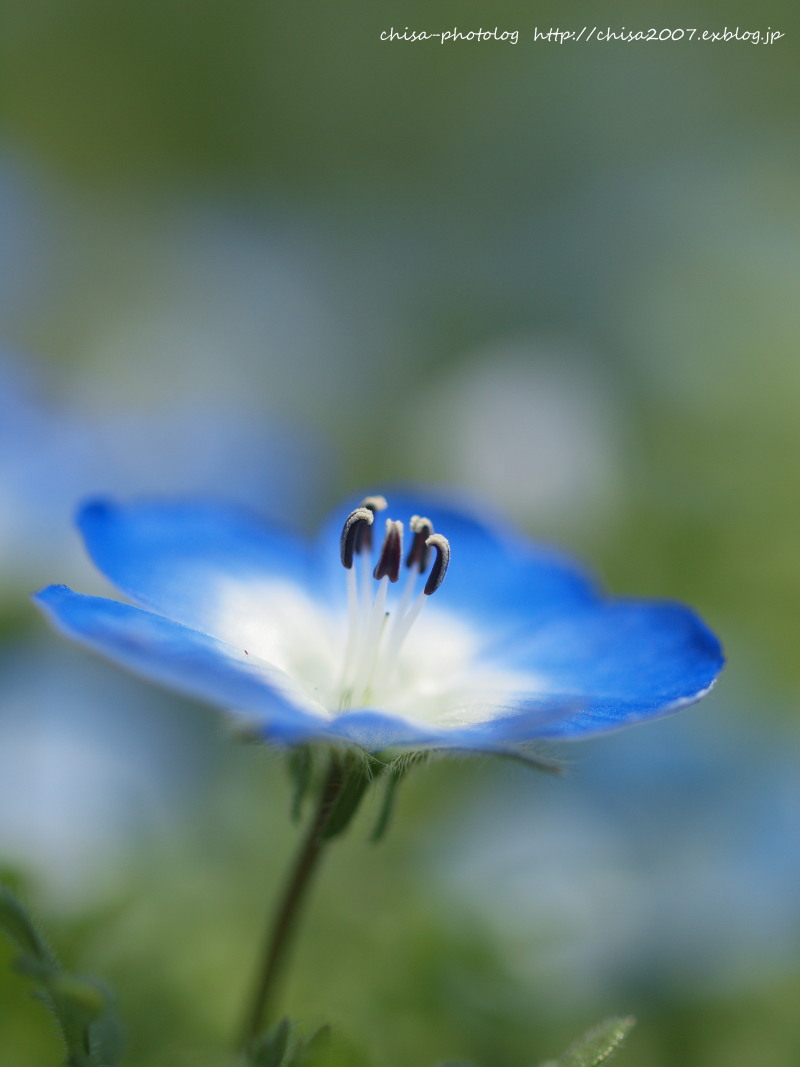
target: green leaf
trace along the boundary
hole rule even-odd
[[[91,1056],[91,1041],[90,1028],[92,1024],[104,1011],[105,1003],[102,993],[88,982],[63,972],[56,972],[48,983],[47,991],[62,1031],[67,1048],[76,1064],[92,1064],[96,1062]]]
[[[94,984],[64,972],[57,972],[53,977],[50,987],[51,994],[62,1003],[69,1006],[73,1017],[84,1019],[87,1025],[99,1016],[105,1008],[105,998],[103,992]]]
[[[4,886],[0,891],[0,927],[12,941],[20,954],[15,962],[17,970],[36,982],[35,997],[43,1002],[53,1014],[60,1030],[66,1049],[66,1067],[117,1067],[121,1053],[121,1030],[114,1014],[110,994],[94,980],[79,977],[64,971],[22,905]]]
[[[0,887],[0,927],[12,941],[23,955],[23,959],[39,964],[46,971],[57,967],[56,960],[42,936],[21,904],[6,887]]]
[[[90,1032],[92,1051],[95,1061],[103,1067],[116,1067],[121,1061],[125,1043],[125,1032],[115,1009],[113,996],[110,991],[106,989],[102,983],[96,983],[96,987],[100,990],[104,997],[105,1005],[104,1009],[91,1026]]]
[[[577,1041],[558,1060],[545,1062],[541,1067],[598,1067],[609,1059],[619,1049],[635,1023],[632,1017],[618,1018],[614,1017],[605,1021],[585,1034]]]

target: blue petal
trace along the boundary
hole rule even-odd
[[[506,648],[497,651],[506,665],[533,671],[542,683],[538,699],[561,701],[564,713],[544,723],[534,736],[543,738],[574,737],[597,733],[672,712],[701,698],[713,684],[725,661],[718,640],[693,611],[678,603],[612,600],[573,613],[510,643]]]
[[[484,738],[481,744],[471,731],[455,731],[409,720],[379,710],[361,709],[330,719],[327,715],[317,714],[295,702],[296,689],[284,673],[222,642],[163,617],[121,602],[78,594],[64,586],[50,586],[32,598],[62,633],[125,669],[181,693],[241,715],[271,743],[291,745],[316,740],[351,743],[370,751],[415,747],[491,749],[492,745]]]
[[[451,548],[451,561],[444,583],[435,595],[438,606],[469,617],[488,635],[496,637],[595,602],[598,596],[595,583],[576,563],[555,551],[532,543],[511,531],[502,530],[461,508],[437,503],[425,494],[388,493],[389,509],[376,517],[375,552],[381,541],[384,516],[402,520],[407,530],[410,517],[416,513],[430,519],[436,531],[448,538]],[[360,499],[355,498],[335,512],[324,525],[319,546],[326,583],[330,596],[342,595],[345,586],[338,554],[340,533],[344,520]]]
[[[401,748],[425,748],[445,750],[506,753],[517,745],[536,740],[542,730],[555,718],[563,717],[568,711],[575,711],[574,705],[555,699],[544,701],[535,707],[531,704],[524,713],[512,712],[486,722],[468,726],[443,726],[410,719],[377,709],[359,709],[342,714],[332,720],[327,731],[327,737],[347,740],[372,752]]]
[[[278,577],[302,584],[307,582],[310,571],[307,547],[288,534],[268,526],[244,511],[204,503],[144,501],[121,505],[99,499],[87,504],[79,513],[78,524],[91,557],[102,572],[131,599],[194,628],[214,633],[218,617],[218,596],[221,584],[246,598],[249,590],[266,579]]]
[[[383,713],[361,711],[334,721],[350,739],[367,747],[415,746],[478,752],[507,752],[517,746],[537,741],[588,736],[673,712],[701,698],[709,690],[725,662],[716,637],[690,609],[672,602],[616,601],[601,602],[506,645],[501,654],[502,665],[532,671],[542,684],[534,694],[515,694],[513,701],[491,719],[465,727],[426,726]]]
[[[297,743],[324,732],[328,721],[326,716],[315,711],[311,702],[283,672],[222,642],[165,618],[121,602],[78,594],[64,586],[50,586],[35,595],[34,600],[62,633],[132,672],[197,699],[251,716],[269,738],[288,743]]]
[[[421,722],[408,720],[384,711],[369,709],[360,709],[341,714],[331,721],[327,734],[329,738],[349,741],[371,752],[376,752],[396,748],[422,748],[441,744],[444,730]]]

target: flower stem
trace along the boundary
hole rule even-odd
[[[318,804],[304,837],[301,841],[290,869],[271,922],[267,929],[262,960],[249,1010],[241,1034],[241,1046],[244,1050],[262,1031],[270,1019],[278,986],[297,927],[301,912],[313,879],[330,837],[326,832],[330,818],[348,783],[348,768],[342,760],[334,755],[327,775],[320,790]]]

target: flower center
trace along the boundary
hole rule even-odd
[[[338,688],[340,711],[375,702],[391,683],[401,649],[425,602],[441,585],[449,563],[450,547],[446,538],[434,532],[430,520],[416,515],[410,519],[411,545],[403,562],[403,523],[387,518],[383,542],[373,569],[373,525],[376,513],[387,509],[387,502],[382,496],[366,498],[346,519],[341,536],[341,560],[347,575],[348,603],[348,625],[346,647]],[[389,585],[398,583],[402,568],[407,572],[401,591],[389,601]]]

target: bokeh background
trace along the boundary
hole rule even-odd
[[[576,0],[542,4],[344,0],[335,5],[238,0],[10,0],[0,35],[0,855],[4,875],[36,909],[67,964],[111,983],[127,1027],[129,1067],[202,1067],[225,1062],[268,902],[291,849],[286,771],[277,755],[237,744],[214,712],[148,689],[50,636],[26,596],[51,580],[99,589],[70,525],[76,502],[94,492],[222,495],[309,530],[344,491],[402,481],[460,488],[536,536],[582,554],[616,593],[687,599],[723,637],[731,662],[717,691],[700,706],[671,719],[561,751],[571,773],[558,781],[492,762],[435,763],[408,779],[388,841],[369,846],[369,811],[331,858],[305,928],[285,1006],[305,1023],[336,1022],[368,1064],[401,1067],[463,1058],[491,1067],[526,1067],[553,1055],[606,1013],[632,1013],[640,1020],[619,1067],[790,1067],[800,1059],[800,778],[798,774],[800,534],[800,165],[797,7],[789,3],[607,4],[601,13]],[[56,1067],[59,1046],[4,943],[0,948],[0,1048],[12,1067]],[[783,31],[779,42],[534,43],[534,28],[580,29],[585,25]],[[438,31],[452,27],[519,30],[519,44],[380,42],[389,27]]]

